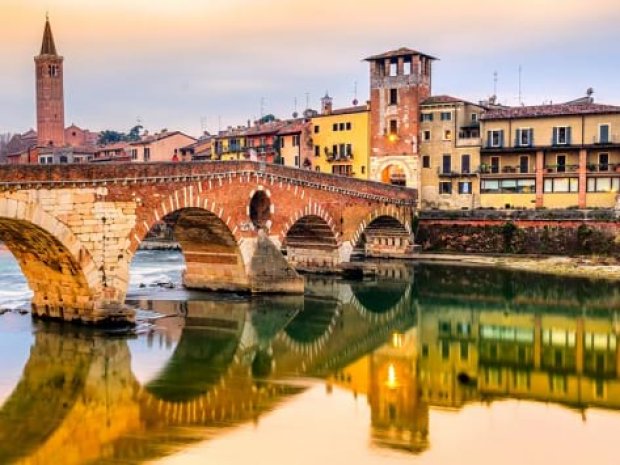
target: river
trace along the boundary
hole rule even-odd
[[[9,311],[0,316],[0,463],[109,464],[382,464],[617,464],[616,434],[620,427],[620,287],[614,282],[564,278],[476,267],[395,263],[381,268],[378,278],[354,281],[326,277],[307,277],[306,296],[250,298],[185,292],[180,284],[184,258],[178,252],[140,252],[132,265],[128,302],[139,308],[140,324],[135,334],[34,321],[25,312]],[[27,308],[31,293],[9,252],[0,252],[0,309]]]

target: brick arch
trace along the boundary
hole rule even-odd
[[[91,254],[67,226],[35,203],[5,198],[0,200],[0,237],[14,256],[34,293],[32,301],[33,312],[39,316],[52,316],[71,320],[80,318],[80,312],[91,312],[95,306],[95,301],[102,297],[104,283]]]
[[[227,227],[239,246],[242,238],[241,232],[236,225],[231,228],[233,222],[232,218],[224,206],[219,205],[204,192],[200,184],[195,184],[177,190],[144,215],[139,216],[138,222],[130,234],[129,239],[130,242],[129,249],[131,255],[135,254],[139,246],[153,227],[168,215],[175,212],[186,209],[193,208],[204,210],[218,217]]]
[[[365,230],[372,222],[381,217],[388,217],[396,219],[405,229],[410,235],[412,231],[411,223],[408,218],[398,209],[392,206],[384,206],[372,211],[358,226],[352,236],[352,243],[357,244],[360,240]]]
[[[339,244],[341,241],[341,235],[336,229],[336,224],[330,213],[319,204],[310,202],[305,207],[298,210],[284,225],[279,235],[280,243],[284,243],[286,237],[293,226],[302,219],[309,216],[315,216],[321,218],[329,227],[332,232],[334,237]]]

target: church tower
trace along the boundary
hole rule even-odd
[[[63,58],[57,54],[49,19],[47,17],[45,26],[41,50],[39,55],[35,57],[36,75],[37,128],[38,136],[38,145],[42,147],[61,147],[65,146],[64,133],[64,102],[63,79]]]

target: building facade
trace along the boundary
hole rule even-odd
[[[422,102],[420,116],[420,188],[421,208],[459,209],[464,208],[476,208],[480,206],[480,195],[478,174],[480,162],[480,117],[484,110],[482,106],[449,96],[433,96]]]
[[[321,172],[364,179],[368,179],[369,169],[370,145],[369,131],[370,123],[370,108],[366,105],[337,109],[333,109],[331,98],[326,95],[322,100],[322,112],[312,117],[310,123],[313,151],[311,156],[312,169]]]
[[[166,162],[181,161],[180,149],[196,142],[197,140],[179,131],[169,132],[165,130],[153,135],[144,135],[141,140],[130,143],[130,153],[132,162]]]
[[[611,208],[616,206],[620,183],[620,107],[595,103],[589,97],[574,102],[552,105],[507,108],[488,111],[482,117],[482,132],[484,139],[481,155],[481,206],[497,208]]]

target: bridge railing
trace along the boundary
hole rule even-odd
[[[112,183],[190,182],[205,179],[219,178],[242,174],[260,177],[272,177],[305,186],[364,197],[393,204],[414,206],[417,196],[417,190],[382,183],[266,163],[240,160],[238,161],[215,161],[160,163],[132,163],[44,165],[0,165],[0,190],[10,190],[30,188],[61,188],[70,185],[105,185]]]

